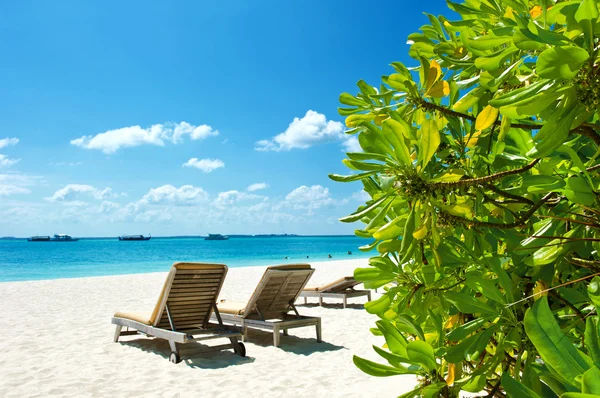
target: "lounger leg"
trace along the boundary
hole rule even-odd
[[[321,319],[318,319],[317,322],[316,326],[316,330],[317,342],[322,342],[321,329]]]
[[[248,331],[248,329],[244,322],[243,324],[242,322],[242,341],[245,342],[247,340],[248,336],[247,337]]]
[[[283,334],[284,336],[288,336],[288,330],[287,329],[283,329]]]
[[[304,303],[306,306],[307,302],[307,298],[305,295],[304,299]]]
[[[278,325],[274,325],[273,328],[273,338],[274,346],[277,347],[279,346],[280,338],[279,330],[279,326]]]
[[[178,353],[178,351],[176,343],[174,341],[170,341],[169,339],[169,344],[172,352]]]
[[[117,325],[116,328],[114,337],[114,341],[115,343],[118,342],[119,337],[122,329],[122,327],[121,325]]]
[[[346,309],[347,305],[347,297],[345,294],[343,297],[343,308]]]
[[[368,299],[368,301],[371,301],[371,291],[368,291],[367,295]]]
[[[319,295],[319,305],[322,306],[323,304],[323,299],[321,295]]]

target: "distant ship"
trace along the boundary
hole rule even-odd
[[[149,237],[145,237],[142,235],[122,235],[124,236],[119,236],[118,239],[120,241],[147,241],[151,239],[151,235],[147,236]]]
[[[229,238],[230,237],[219,234],[209,234],[208,236],[203,239],[206,240],[228,240]]]
[[[50,241],[50,236],[33,236],[28,238],[27,237],[27,241],[32,242],[43,242]]]
[[[71,236],[64,234],[55,234],[51,239],[50,237],[50,241],[59,242],[74,242],[80,240],[77,238],[72,238]]]
[[[28,241],[33,242],[74,242],[80,240],[77,238],[72,238],[71,236],[64,234],[56,234],[52,237],[48,236],[34,236],[27,239]]]

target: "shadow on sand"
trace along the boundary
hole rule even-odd
[[[342,303],[324,303],[322,307],[324,308],[331,309],[344,309]],[[295,304],[298,307],[314,308],[319,307],[319,303],[312,303],[310,302],[306,304],[302,303]],[[346,309],[355,309],[360,310],[364,309],[364,304],[356,304],[348,303],[346,307]]]
[[[255,358],[251,357],[241,357],[234,353],[232,349],[227,349],[220,351],[202,352],[211,346],[195,342],[183,345],[179,345],[178,349],[182,358],[182,362],[191,367],[197,368],[214,369],[224,368],[235,365],[238,365],[255,362]],[[120,341],[121,344],[137,348],[154,355],[158,355],[168,361],[171,350],[167,341],[162,339],[144,338],[139,338],[126,341]]]
[[[324,341],[320,343],[314,338],[308,338],[295,336],[292,334],[294,329],[290,329],[290,334],[287,336],[282,335],[280,339],[280,344],[276,348],[299,355],[310,355],[316,352],[324,352],[341,350],[342,349],[347,349],[343,346],[335,345]],[[263,347],[273,346],[273,334],[270,332],[254,329],[248,329],[248,340],[244,343],[249,351],[253,345],[257,345]]]

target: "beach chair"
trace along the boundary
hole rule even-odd
[[[304,302],[306,305],[308,297],[319,297],[319,305],[323,306],[323,298],[335,298],[343,300],[343,308],[346,308],[347,304],[347,298],[350,298],[363,296],[367,296],[369,302],[371,299],[371,294],[370,290],[354,290],[354,287],[361,283],[361,282],[355,280],[354,277],[343,277],[332,282],[316,287],[305,287],[299,296],[304,298]]]
[[[241,326],[243,335],[243,342],[247,339],[248,328],[262,329],[272,331],[273,335],[273,343],[275,347],[279,346],[280,340],[280,330],[286,336],[288,329],[309,326],[316,326],[317,341],[321,343],[321,319],[317,317],[302,316],[297,311],[294,303],[314,271],[309,264],[291,264],[289,265],[272,266],[267,268],[250,299],[244,303],[221,300],[217,305],[223,321],[237,326]]]
[[[169,273],[155,307],[151,313],[117,312],[112,319],[112,324],[117,325],[113,342],[118,342],[120,336],[133,335],[140,333],[153,337],[164,339],[168,341],[171,349],[169,360],[174,363],[179,363],[181,359],[177,345],[218,338],[228,338],[231,343],[209,347],[205,352],[232,349],[240,356],[245,356],[245,346],[237,340],[242,335],[239,331],[223,325],[216,304],[217,299],[227,272],[227,266],[220,264],[190,263],[175,263]],[[218,324],[209,323],[213,312]],[[123,326],[129,330],[122,331]]]

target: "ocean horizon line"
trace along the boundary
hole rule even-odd
[[[312,234],[308,235],[298,234],[222,234],[230,238],[292,238],[329,237],[333,238],[346,237],[357,237],[353,234]],[[153,239],[196,239],[205,238],[209,235],[167,235],[163,236],[159,235],[151,235]],[[82,240],[92,240],[113,239],[117,239],[121,236],[125,236],[126,235],[104,236],[88,236],[72,235],[72,236]],[[30,237],[17,236],[19,237],[11,236],[1,236],[0,240],[26,240]]]

